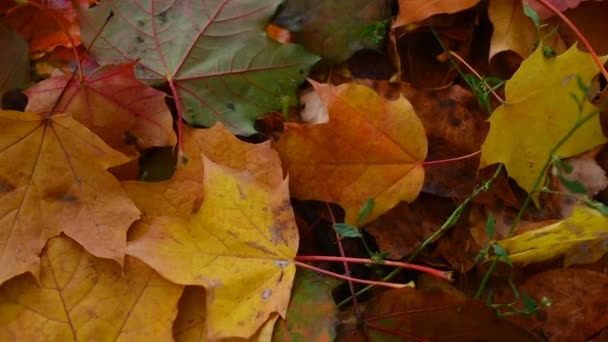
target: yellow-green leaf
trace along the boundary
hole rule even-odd
[[[526,264],[544,261],[564,254],[564,264],[567,266],[572,264],[591,263],[600,258],[608,248],[608,218],[597,211],[584,206],[574,207],[572,216],[561,221],[506,239],[496,242],[508,251],[510,260],[514,263]]]
[[[593,112],[597,108],[585,99],[580,109],[572,94],[580,98],[585,95],[578,85],[577,76],[587,85],[598,72],[598,68],[589,54],[581,52],[574,46],[558,57],[545,58],[540,45],[532,55],[522,62],[521,66],[505,86],[506,102],[495,110],[490,119],[491,127],[482,149],[480,168],[496,163],[504,163],[509,175],[526,191],[531,191],[535,180],[541,172],[545,161],[549,158],[551,149],[573,128],[579,118]],[[605,142],[598,115],[581,126],[556,152],[560,158],[575,156]]]

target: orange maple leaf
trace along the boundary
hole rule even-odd
[[[412,202],[420,192],[424,179],[424,170],[422,165],[427,153],[427,140],[424,128],[407,99],[403,98],[393,101],[385,99],[368,87],[354,83],[335,86],[312,82],[328,110],[330,118],[328,123],[313,125],[287,124],[285,132],[275,147],[290,178],[290,189],[293,196],[300,199],[319,200],[338,203],[346,210],[345,223],[357,224],[358,209],[370,198],[375,198],[375,208],[363,223],[370,222],[402,201]]]
[[[0,266],[0,283],[14,276],[28,271],[38,277],[40,252],[49,238],[64,232],[84,246],[87,250],[96,256],[113,259],[122,264],[126,245],[126,230],[139,216],[139,212],[129,199],[119,183],[106,169],[129,161],[124,155],[111,149],[90,131],[66,114],[59,114],[48,117],[26,112],[0,111]]]

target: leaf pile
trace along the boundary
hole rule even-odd
[[[232,341],[471,340],[513,341],[602,339],[608,337],[608,312],[596,308],[606,304],[608,234],[606,120],[605,62],[608,49],[605,38],[608,1],[439,1],[395,0],[314,2],[307,0],[280,0],[71,1],[0,1],[0,239],[0,339],[21,341],[120,340]],[[456,273],[453,285],[418,272],[389,275],[388,257]],[[392,280],[397,290],[367,289],[355,298],[354,277],[366,283]],[[365,259],[367,264],[328,264],[328,255]],[[583,39],[552,14],[561,11],[581,29]]]

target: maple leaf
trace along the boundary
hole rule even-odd
[[[393,28],[406,25],[413,23],[418,22],[437,14],[448,13],[455,13],[472,7],[477,4],[480,0],[453,0],[449,1],[435,0],[399,0],[399,12],[395,21],[393,24]]]
[[[523,58],[527,57],[535,50],[537,31],[532,21],[524,14],[521,0],[493,0],[489,2],[488,14],[493,26],[492,37],[490,45],[489,59],[501,52],[506,51],[513,51]]]
[[[79,23],[73,1],[69,0],[55,0],[51,1],[29,0],[21,3],[8,10],[6,18],[8,25],[12,27],[18,32],[27,40],[31,42],[29,49],[32,55],[38,56],[52,50],[58,46],[73,47],[81,44]],[[84,8],[88,7],[90,3],[95,1],[77,1],[78,6]]]
[[[526,264],[548,260],[558,256],[564,255],[564,265],[568,266],[574,264],[591,263],[597,260],[606,253],[606,244],[608,240],[608,218],[597,211],[584,206],[578,206],[573,209],[573,215],[568,218],[541,228],[535,229],[507,239],[497,241],[497,244],[506,249],[509,254],[509,259],[514,263]]]
[[[519,293],[526,293],[539,304],[544,298],[550,300],[551,305],[542,307],[537,314],[529,315],[514,315],[508,316],[510,320],[529,331],[542,331],[544,336],[551,341],[584,341],[589,340],[608,324],[608,316],[603,308],[608,307],[608,275],[587,269],[566,268],[548,270],[532,276],[519,286]],[[513,300],[505,297],[505,301],[497,298],[497,302],[505,303]]]
[[[165,280],[143,263],[132,257],[126,257],[124,269],[111,260],[97,258],[87,253],[82,247],[66,236],[61,236],[50,239],[41,257],[42,263],[39,285],[30,276],[22,275],[10,280],[0,287],[0,339],[6,341],[14,340],[23,341],[71,341],[114,340],[135,341],[149,339],[151,335],[157,340],[170,340],[172,336],[172,324],[177,312],[177,305],[183,287]]]
[[[73,118],[85,125],[113,148],[127,154],[135,154],[138,150],[158,146],[173,146],[176,142],[172,116],[165,102],[165,94],[136,80],[133,71],[134,62],[122,65],[101,67],[89,74],[82,80],[75,79],[67,75],[58,76],[39,82],[24,92],[30,98],[26,111],[47,114],[51,109],[72,114]],[[58,97],[60,101],[56,104]]]
[[[64,231],[96,256],[113,259],[122,264],[126,245],[126,232],[132,222],[138,218],[139,212],[126,195],[120,184],[106,169],[129,161],[124,155],[111,149],[90,131],[66,114],[59,114],[48,117],[26,112],[0,111],[0,265],[0,283],[18,274],[29,272],[39,277],[39,254],[48,239]]]
[[[185,121],[190,123],[209,127],[219,120],[235,134],[251,134],[256,132],[253,126],[255,119],[273,109],[280,108],[281,98],[285,96],[295,98],[295,91],[308,69],[319,59],[296,45],[283,45],[266,38],[263,30],[265,22],[273,13],[280,0],[254,0],[240,1],[218,0],[179,0],[168,3],[151,1],[144,5],[127,1],[113,1],[109,0],[92,9],[82,12],[83,40],[89,44],[111,11],[114,15],[92,48],[92,53],[100,63],[115,63],[138,59],[138,78],[157,84],[169,81]]]
[[[403,341],[403,337],[414,338],[418,340],[451,341],[537,341],[532,334],[508,321],[497,316],[494,311],[481,302],[468,299],[456,289],[438,287],[415,289],[407,288],[393,289],[380,293],[367,303],[364,316],[367,321],[363,327],[350,332],[345,328],[339,330],[342,336],[339,336],[338,341],[349,341],[358,340],[364,336],[371,341]]]
[[[324,276],[312,271],[304,269],[299,269],[294,280],[294,286],[286,318],[278,321],[274,328],[273,341],[333,341],[335,338],[335,328],[337,324],[337,319],[336,315],[338,311],[332,296],[332,290],[340,284],[338,280]]]
[[[238,139],[227,130],[220,122],[213,127],[209,129],[185,129],[184,136],[185,155],[189,157],[188,162],[184,164],[179,163],[173,176],[168,181],[156,182],[126,181],[122,183],[129,196],[146,217],[169,215],[175,216],[180,215],[187,216],[198,210],[198,206],[203,196],[203,164],[199,154],[203,153],[216,163],[238,170],[249,170],[255,177],[259,181],[273,187],[284,181],[278,153],[271,149],[270,142],[258,144],[249,144]]]
[[[205,286],[207,310],[206,314],[208,339],[216,339],[224,337],[250,337],[275,311],[284,318],[296,267],[291,261],[295,256],[298,243],[297,229],[289,200],[287,180],[273,188],[258,181],[247,171],[237,171],[218,165],[203,156],[204,168],[204,200],[199,211],[188,218],[163,216],[155,218],[147,225],[141,225],[128,246],[128,253],[144,261],[166,278],[178,284]]]
[[[277,15],[273,18],[273,22],[287,29],[296,36],[295,40],[311,51],[320,55],[326,59],[335,62],[344,61],[357,51],[365,48],[370,49],[378,49],[382,37],[373,37],[377,34],[382,36],[381,32],[369,32],[374,26],[390,18],[390,2],[386,0],[335,0],[331,1],[287,1],[278,11]],[[335,14],[341,12],[350,14],[339,16]]]
[[[575,125],[580,118],[593,112],[597,108],[584,98],[580,109],[577,102],[572,98],[572,94],[584,97],[577,81],[578,76],[584,85],[599,71],[590,55],[581,52],[574,46],[561,55],[551,58],[544,58],[541,45],[521,65],[511,79],[507,81],[505,86],[506,102],[495,110],[490,119],[490,130],[482,147],[480,168],[496,163],[504,163],[509,175],[525,190],[530,192],[553,148]],[[598,114],[578,128],[572,135],[556,152],[561,159],[577,155],[605,142]]]
[[[340,204],[346,211],[345,223],[357,224],[358,209],[370,198],[375,198],[375,208],[363,223],[370,222],[402,201],[412,202],[420,191],[424,178],[423,162],[427,152],[427,141],[423,125],[417,117],[410,103],[404,98],[394,101],[386,100],[368,87],[353,83],[334,86],[312,82],[327,108],[330,118],[328,123],[313,125],[286,124],[285,133],[275,146],[290,178],[290,188],[293,196],[299,199],[318,200]]]

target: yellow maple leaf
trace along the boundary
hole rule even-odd
[[[88,251],[99,257],[110,258],[122,264],[126,245],[126,230],[139,216],[139,212],[128,197],[118,181],[106,169],[130,161],[122,154],[112,149],[85,127],[66,114],[57,114],[50,117],[26,112],[0,111],[0,283],[18,274],[29,272],[38,278],[39,270],[39,255],[47,240],[63,232],[82,244]]]
[[[206,310],[207,338],[211,340],[227,337],[237,337],[248,338],[256,332],[276,312],[285,317],[296,267],[292,262],[298,248],[298,235],[293,212],[291,208],[287,180],[273,186],[257,180],[249,170],[238,171],[216,164],[203,156],[204,172],[204,199],[198,212],[188,218],[164,216],[155,218],[148,223],[139,225],[132,235],[134,240],[129,242],[126,252],[141,259],[169,280],[179,284],[204,286],[206,291]]]
[[[597,260],[607,251],[608,233],[608,218],[595,210],[584,206],[579,206],[574,208],[572,216],[561,221],[506,239],[498,241],[497,244],[506,249],[512,262],[526,264],[544,261],[564,254],[564,265],[568,266],[572,264],[591,263]]]
[[[505,86],[506,102],[495,110],[490,119],[491,126],[487,137],[482,146],[480,168],[496,163],[504,163],[509,175],[525,190],[530,192],[552,150],[558,143],[575,125],[581,116],[589,114],[598,109],[585,99],[580,109],[572,94],[580,98],[584,95],[578,85],[577,76],[586,85],[598,73],[598,69],[589,54],[581,52],[574,46],[560,56],[548,58],[543,57],[542,46],[539,46],[521,65],[511,79],[507,81]],[[606,142],[600,125],[599,114],[577,129],[575,133],[558,149],[557,154],[560,158],[567,158],[581,153]]]
[[[184,141],[185,155],[189,158],[187,164],[179,163],[171,179],[161,182],[123,181],[123,185],[130,197],[146,217],[166,215],[188,215],[197,210],[203,195],[203,164],[199,154],[203,153],[215,162],[239,170],[247,169],[260,181],[272,186],[279,184],[283,181],[282,171],[278,155],[271,147],[269,142],[258,144],[249,144],[238,139],[219,122],[209,129],[198,129],[186,128],[184,132]]]
[[[359,208],[370,198],[375,199],[375,208],[362,224],[372,221],[402,201],[411,202],[419,195],[424,179],[424,170],[422,165],[427,153],[427,140],[424,127],[416,115],[409,101],[402,97],[395,101],[387,100],[368,87],[352,83],[335,86],[326,84],[312,83],[329,112],[329,122],[315,125],[287,124],[285,132],[275,147],[290,178],[290,187],[293,197],[305,200],[318,200],[337,203],[346,211],[345,223],[356,224]]]
[[[171,340],[173,321],[177,313],[177,304],[184,287],[165,280],[142,262],[132,257],[126,257],[124,269],[112,260],[97,258],[86,252],[82,247],[66,236],[50,239],[41,258],[40,286],[28,275],[21,275],[6,282],[0,288],[0,341],[124,341]]]

